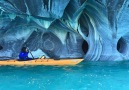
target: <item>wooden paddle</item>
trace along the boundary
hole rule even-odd
[[[34,60],[34,57],[32,53],[31,52],[27,46],[27,49],[31,55]]]
[[[33,59],[34,59],[34,57],[30,50],[29,51],[30,53]]]

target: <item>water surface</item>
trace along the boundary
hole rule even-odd
[[[0,66],[0,90],[128,90],[129,88],[129,62],[127,61],[125,62],[83,62],[75,66],[26,66],[22,67],[10,66]]]

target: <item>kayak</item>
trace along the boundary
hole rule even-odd
[[[59,59],[61,60],[49,59],[46,58],[42,59],[38,59],[25,61],[11,60],[0,61],[0,65],[14,65],[18,66],[31,65],[57,65],[61,66],[66,65],[75,65],[83,61],[83,59]]]

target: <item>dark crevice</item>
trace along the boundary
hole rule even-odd
[[[78,0],[78,1],[81,5],[87,0]]]
[[[121,45],[119,40],[118,42],[117,45],[117,50],[120,52]]]
[[[82,49],[85,54],[87,53],[89,46],[88,48],[88,43],[84,40],[82,44]]]
[[[52,9],[52,0],[50,0],[50,12]]]
[[[102,1],[98,0],[96,0],[97,3],[101,5],[103,5]]]
[[[44,3],[44,9],[47,9],[47,11],[50,9],[50,12],[52,10],[52,0],[43,0],[43,3]],[[50,4],[50,7],[49,7],[49,4]],[[49,2],[51,2],[49,3]]]
[[[4,49],[3,48],[0,44],[0,50]]]
[[[48,12],[48,10],[49,0],[43,0],[45,10],[46,8]]]

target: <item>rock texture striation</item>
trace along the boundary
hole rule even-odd
[[[48,57],[57,59],[62,58],[85,58],[85,60],[96,61],[101,60],[103,61],[110,60],[114,61],[119,60],[128,60],[129,58],[129,4],[129,0],[0,0],[0,59],[18,58],[18,54],[23,46],[29,47],[35,57],[39,57],[43,54]]]

